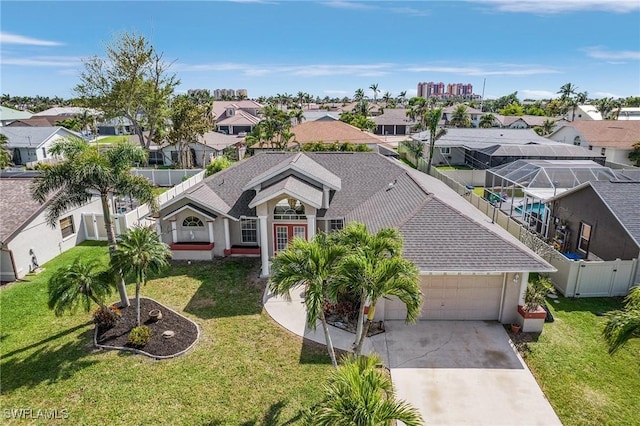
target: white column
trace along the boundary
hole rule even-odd
[[[315,236],[316,232],[316,216],[314,215],[307,215],[307,240],[310,240]]]
[[[518,306],[524,306],[525,302],[525,296],[528,280],[528,273],[516,273],[513,277],[514,284],[519,287],[519,291]]]
[[[326,186],[323,186],[323,193],[322,208],[329,208],[330,188]]]
[[[156,231],[158,235],[158,239],[162,242],[162,235],[161,220],[159,217],[156,221]]]
[[[213,244],[214,242],[214,234],[213,221],[209,221],[207,222],[208,226],[209,236],[209,240],[210,244]]]
[[[113,220],[114,220],[115,229],[116,235],[120,235],[121,233],[120,225],[120,221],[118,216],[112,217],[112,219]]]
[[[177,225],[175,220],[171,220],[172,239],[172,243],[178,243]]]
[[[269,276],[270,273],[269,268],[269,252],[267,220],[267,216],[259,216],[259,229],[260,235],[261,257],[261,277]]]
[[[225,250],[230,250],[231,248],[230,236],[229,227],[229,220],[228,218],[224,218],[223,223],[224,221],[225,246]]]
[[[93,229],[95,237],[95,240],[99,240],[99,236],[97,222],[96,214],[94,212],[92,215],[93,227]]]

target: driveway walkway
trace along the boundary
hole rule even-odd
[[[386,332],[372,337],[366,341],[364,351],[378,353],[389,367],[398,397],[406,400],[419,409],[427,425],[462,425],[469,426],[492,425],[549,425],[562,425],[528,368],[512,346],[509,338],[503,327],[496,322],[472,321],[422,321],[408,326],[402,321],[385,321]],[[305,313],[301,290],[292,292],[292,302],[265,293],[265,309],[276,322],[298,335],[323,344],[324,338],[320,324],[314,332],[305,326]],[[331,337],[335,347],[348,351],[353,341],[353,334],[331,326]]]

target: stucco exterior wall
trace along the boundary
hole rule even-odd
[[[18,279],[23,277],[34,269],[34,261],[41,266],[61,253],[75,246],[86,239],[82,217],[82,213],[101,212],[100,199],[96,199],[81,207],[70,210],[60,217],[73,216],[74,234],[63,239],[58,220],[55,228],[47,225],[45,219],[46,211],[42,212],[33,220],[15,237],[8,243],[7,248],[12,251],[16,269],[16,275]],[[2,271],[6,270],[3,265]]]

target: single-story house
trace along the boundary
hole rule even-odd
[[[215,101],[213,105],[213,110],[216,120],[216,130],[223,132],[229,135],[247,134],[251,132],[255,125],[259,123],[261,119],[258,115],[258,111],[264,107],[260,104],[251,100],[244,100],[240,101]]]
[[[53,107],[46,110],[33,114],[33,117],[56,116],[64,116],[67,118],[82,115],[86,112],[91,115],[96,116],[100,115],[98,111],[94,109],[83,107]]]
[[[33,116],[30,112],[18,110],[3,106],[0,106],[0,127],[5,126],[17,120],[23,120],[31,118]]]
[[[374,133],[380,135],[410,135],[411,129],[417,122],[406,116],[407,109],[401,108],[396,108],[394,109],[385,109],[383,113],[377,116],[371,117],[377,126]]]
[[[599,120],[597,121],[575,121],[567,124],[559,128],[548,136],[549,139],[560,142],[584,147],[599,153],[606,158],[607,162],[625,165],[634,165],[628,157],[632,149],[632,145],[640,141],[640,121],[636,120],[619,121],[617,120]]]
[[[626,296],[630,287],[640,284],[640,192],[640,175],[633,181],[616,180],[606,181],[590,181],[556,196],[547,202],[547,207],[552,218],[547,235],[556,249],[560,251],[567,257],[574,260],[587,260],[580,263],[579,268],[571,268],[573,262],[569,262],[570,269],[566,269],[566,261],[558,264],[558,269],[564,270],[558,274],[561,292],[568,296],[580,297],[599,296]]]
[[[484,113],[477,109],[467,106],[466,111],[469,116],[471,123],[473,127],[479,127],[480,119]],[[448,126],[452,118],[453,114],[456,110],[461,104],[456,104],[443,108],[442,117],[445,121],[446,125]]]
[[[3,172],[0,178],[0,249],[1,282],[9,282],[22,278],[27,274],[35,270],[41,265],[86,239],[85,224],[82,219],[83,213],[102,213],[101,203],[98,197],[81,207],[71,209],[62,214],[54,227],[49,226],[45,221],[47,202],[42,204],[34,200],[30,195],[30,187],[37,172]]]
[[[533,129],[471,128],[448,128],[446,134],[436,141],[433,161],[434,165],[465,165],[475,169],[487,169],[521,159],[546,160],[591,160],[602,164],[604,160],[600,153],[591,151],[585,148],[567,149],[567,145],[539,136]],[[415,140],[428,144],[430,136],[428,130],[410,136]]]
[[[73,137],[82,137],[79,133],[58,126],[52,127],[19,127],[5,126],[0,129],[0,133],[6,136],[8,140],[7,148],[12,151],[13,158],[12,162],[16,165],[23,165],[36,162],[47,161],[51,159],[50,148],[58,141],[64,138]]]
[[[119,136],[120,135],[131,135],[134,131],[133,124],[131,120],[127,118],[122,116],[123,117],[115,117],[104,120],[97,124],[98,134],[102,136],[113,135]]]
[[[553,120],[555,121],[558,120],[552,117],[542,116],[525,115],[519,116],[505,116],[496,114],[494,115],[497,122],[499,123],[500,127],[506,128],[517,129],[527,129],[532,128],[538,126],[542,127],[546,120]]]
[[[199,137],[197,142],[189,144],[193,160],[195,166],[200,167],[204,167],[214,159],[223,156],[226,150],[232,149],[237,160],[243,159],[246,152],[246,147],[243,137],[228,135],[213,131],[205,133],[202,137]],[[155,148],[160,154],[159,156],[163,162],[154,162],[157,164],[171,165],[177,163],[179,157],[178,146],[165,144]]]
[[[316,110],[309,111],[308,109],[303,112],[303,122],[310,121],[336,121],[340,119],[340,113],[334,111]]]
[[[65,120],[70,118],[67,116],[43,116],[39,117],[32,117],[32,118],[16,120],[7,125],[7,127],[52,127],[56,125],[56,122]]]
[[[363,222],[374,232],[384,227],[397,227],[404,238],[404,256],[419,268],[421,287],[425,300],[420,319],[498,320],[506,324],[517,319],[517,306],[522,304],[529,272],[550,272],[556,270],[497,224],[490,223],[487,217],[439,180],[376,153],[332,152],[311,153],[265,152],[246,159],[208,178],[160,206],[157,227],[163,241],[170,245],[174,259],[208,260],[216,256],[258,256],[261,260],[261,275],[270,275],[270,259],[285,248],[293,237],[310,239],[318,232],[333,232],[351,221]],[[378,314],[385,319],[404,319],[406,312],[403,304],[394,298],[381,303]]]

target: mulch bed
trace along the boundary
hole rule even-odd
[[[154,357],[168,357],[178,354],[187,349],[198,339],[199,334],[197,326],[193,322],[158,303],[149,299],[141,298],[140,302],[141,324],[148,326],[151,330],[151,341],[143,347],[134,347],[128,343],[128,335],[130,330],[136,326],[136,304],[135,299],[130,299],[130,306],[120,309],[123,318],[110,328],[98,327],[96,340],[99,345],[115,349],[125,348],[138,349]],[[162,319],[154,322],[149,316],[149,310],[158,309],[162,312]],[[162,337],[162,332],[170,330],[175,333],[173,337],[169,338]]]

